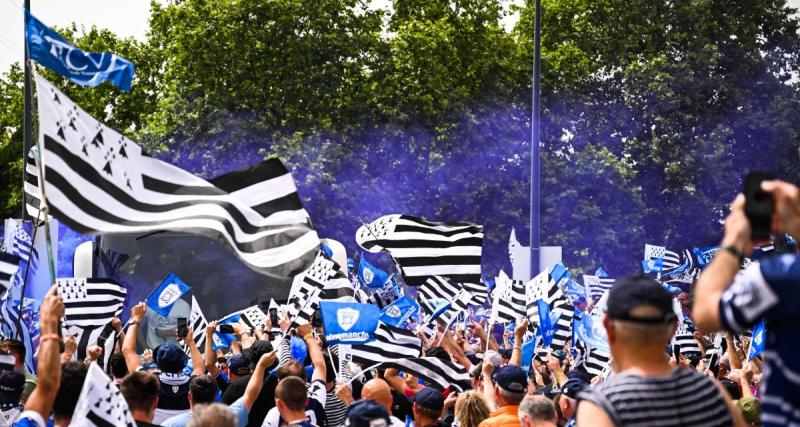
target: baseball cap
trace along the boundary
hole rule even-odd
[[[254,369],[256,365],[260,359],[262,355],[269,353],[273,351],[273,347],[268,341],[262,340],[258,340],[253,343],[249,349],[250,351],[250,367]]]
[[[735,401],[735,405],[740,409],[745,419],[749,424],[754,424],[760,421],[761,406],[760,402],[757,398],[750,396]]]
[[[12,370],[8,371],[4,371],[0,376],[0,409],[4,410],[18,405],[24,388],[25,380],[24,374],[17,371]]]
[[[578,395],[587,388],[589,387],[589,384],[582,379],[578,378],[572,378],[567,381],[561,388],[561,392],[563,395],[573,399],[577,399]]]
[[[423,407],[439,411],[444,407],[444,396],[441,392],[431,387],[424,387],[413,397],[413,402]]]
[[[166,373],[180,373],[184,368],[188,360],[188,356],[183,351],[180,347],[173,343],[165,343],[156,348],[154,360],[160,370]]]
[[[505,365],[496,370],[492,377],[495,383],[503,389],[509,391],[509,392],[520,393],[524,392],[527,388],[527,377],[523,369],[515,365]]]
[[[609,318],[624,321],[649,324],[667,324],[676,320],[676,315],[673,310],[672,296],[660,285],[656,281],[642,277],[628,277],[617,281],[609,291],[607,306],[607,314]],[[652,306],[658,310],[659,314],[655,316],[637,317],[630,314],[630,310],[641,306]]]
[[[347,412],[346,420],[344,425],[354,427],[387,427],[390,422],[388,411],[381,405],[371,400],[360,400],[350,405]]]
[[[510,359],[512,355],[512,351],[511,349],[503,348],[498,351],[502,358],[506,359]]]
[[[228,359],[228,366],[231,373],[235,374],[240,376],[249,374],[250,372],[249,362],[245,360],[241,354],[235,354]]]
[[[556,350],[551,353],[551,355],[556,358],[561,362],[565,362],[563,361],[565,360],[567,355],[565,351],[561,350]]]

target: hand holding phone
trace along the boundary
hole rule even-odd
[[[767,241],[770,239],[772,219],[774,208],[774,201],[772,195],[762,190],[762,182],[773,180],[776,178],[774,173],[762,171],[751,171],[744,177],[745,214],[751,227],[751,238],[753,242]]]
[[[217,329],[220,334],[233,334],[234,330],[233,325],[229,324],[222,324],[217,326]]]
[[[187,318],[183,317],[179,317],[177,320],[177,336],[178,340],[183,340],[188,334],[188,329]]]

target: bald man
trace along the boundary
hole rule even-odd
[[[390,387],[387,382],[381,379],[372,379],[364,384],[361,393],[362,399],[367,400],[371,400],[376,402],[385,408],[390,415],[391,422],[390,427],[405,427],[405,423],[400,420],[396,417],[392,415],[392,410],[393,400]]]

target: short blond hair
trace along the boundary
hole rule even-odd
[[[489,417],[489,410],[487,405],[481,394],[475,391],[468,391],[458,396],[455,405],[455,417],[461,427],[477,427],[483,421]]]
[[[191,419],[186,427],[235,427],[237,424],[236,419],[232,411],[227,406],[217,403],[203,404],[194,406],[192,410],[192,415]]]

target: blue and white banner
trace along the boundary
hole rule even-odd
[[[173,273],[169,273],[161,283],[150,295],[146,300],[147,307],[164,317],[168,317],[171,310],[176,301],[182,297],[187,292],[192,289]]]
[[[389,277],[387,273],[371,264],[365,257],[364,253],[362,253],[359,262],[359,267],[358,276],[361,283],[368,288],[380,288],[385,284]]]
[[[602,278],[608,278],[608,274],[604,269],[603,267],[599,267],[594,274],[596,276]]]
[[[29,13],[26,13],[26,33],[27,47],[30,57],[44,66],[78,84],[94,87],[106,81],[110,82],[126,92],[130,91],[134,73],[134,65],[129,61],[113,53],[96,53],[84,52],[68,42],[57,33]]]
[[[536,301],[540,322],[539,329],[544,345],[548,347],[552,344],[552,341],[556,331],[553,322],[550,317],[550,305],[545,301],[540,299]]]
[[[695,257],[700,268],[705,268],[711,261],[720,248],[719,246],[709,246],[705,247],[695,247],[691,249],[691,250]]]
[[[521,347],[521,366],[523,370],[527,373],[529,373],[533,358],[536,345],[538,340],[536,335],[535,335],[523,343]]]
[[[752,360],[759,355],[762,354],[765,349],[766,342],[766,338],[767,331],[766,331],[764,319],[763,319],[757,323],[754,328],[749,350],[748,353],[748,360]]]
[[[396,327],[403,327],[408,320],[419,310],[419,305],[412,299],[407,296],[404,296],[383,309],[380,316],[381,321],[389,325]]]
[[[607,335],[604,327],[600,318],[597,318],[587,313],[578,318],[574,318],[573,329],[573,333],[576,340],[582,341],[589,347],[598,349],[606,352],[610,352]]]
[[[380,310],[375,305],[357,303],[324,301],[320,301],[320,309],[326,341],[331,345],[340,344],[363,344],[372,340],[381,314]]]
[[[659,273],[663,271],[663,258],[658,258],[654,259],[642,260],[642,266],[644,274],[651,273]]]

